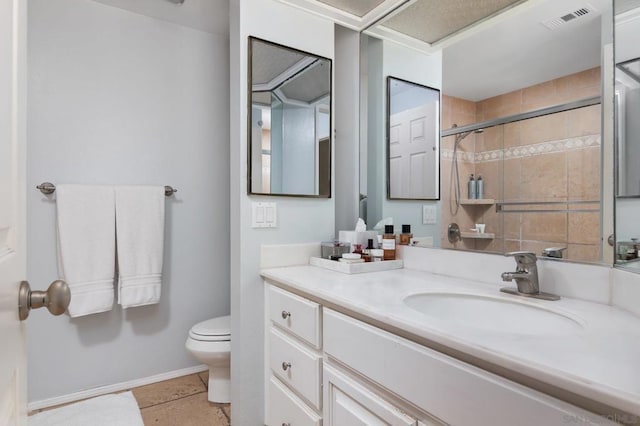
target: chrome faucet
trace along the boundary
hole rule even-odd
[[[506,256],[514,256],[517,266],[515,272],[504,272],[501,276],[503,281],[510,282],[515,280],[517,285],[517,290],[510,287],[500,288],[502,292],[547,300],[559,300],[559,296],[539,291],[539,285],[537,265],[537,258],[536,253],[523,251],[507,253]]]

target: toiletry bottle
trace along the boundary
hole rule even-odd
[[[362,250],[362,257],[365,261],[366,262],[370,262],[371,260],[371,252],[374,248],[374,244],[373,239],[368,239],[368,244],[366,248]]]
[[[483,179],[481,175],[479,175],[476,181],[476,198],[479,199],[483,199],[484,197],[484,187],[483,189],[484,184]]]
[[[468,199],[476,199],[477,197],[476,186],[476,182],[474,178],[474,174],[471,174],[469,179],[468,186]]]
[[[385,232],[382,239],[382,248],[384,252],[383,256],[384,260],[395,260],[396,252],[396,237],[394,234],[394,225],[385,225]]]
[[[401,245],[409,245],[411,240],[413,236],[411,233],[411,226],[407,224],[403,224],[402,227],[402,233],[400,234],[399,243]]]

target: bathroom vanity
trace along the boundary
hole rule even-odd
[[[565,297],[559,301],[522,300],[499,292],[499,279],[492,285],[410,269],[365,274],[347,275],[310,266],[263,269],[266,297],[266,419],[266,425],[355,425],[359,424],[426,425],[454,424],[505,425],[614,424],[611,419],[624,423],[638,421],[640,414],[640,384],[636,360],[640,359],[640,318],[619,308]]]

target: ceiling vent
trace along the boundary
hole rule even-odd
[[[554,30],[571,22],[573,22],[588,15],[592,14],[596,11],[592,6],[586,5],[585,6],[572,12],[563,15],[559,17],[548,20],[541,23],[550,30]]]

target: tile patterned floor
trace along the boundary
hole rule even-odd
[[[230,404],[217,404],[207,401],[208,372],[198,373],[131,389],[139,405],[145,426],[230,426]]]
[[[131,389],[138,403],[145,426],[229,426],[231,413],[230,404],[217,404],[207,401],[208,372],[202,372]],[[37,410],[29,414],[33,414],[44,410]]]

